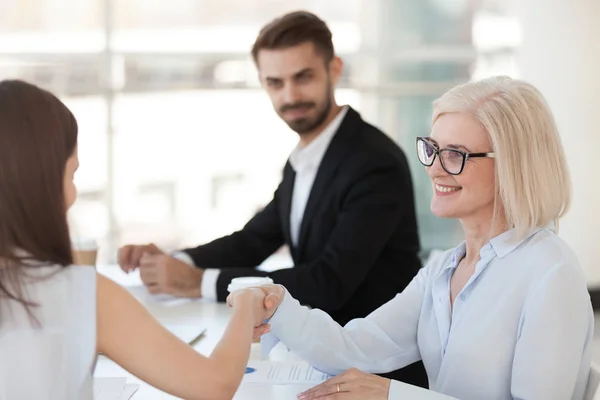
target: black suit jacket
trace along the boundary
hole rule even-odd
[[[338,322],[343,325],[353,318],[364,317],[403,290],[420,269],[418,232],[415,214],[413,189],[407,160],[401,149],[381,131],[364,121],[357,112],[350,108],[325,153],[316,176],[304,213],[297,248],[292,245],[290,237],[290,210],[295,173],[288,161],[285,167],[282,180],[271,202],[239,231],[199,247],[185,250],[200,268],[221,268],[217,284],[217,299],[223,302],[227,295],[227,286],[232,278],[243,276],[269,276],[277,283],[284,285],[291,294],[302,303],[326,311]],[[289,246],[294,263],[292,268],[267,273],[254,268],[284,244]]]

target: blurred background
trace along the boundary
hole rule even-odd
[[[352,105],[368,120],[394,138],[408,154],[414,179],[423,252],[455,246],[462,238],[457,222],[437,219],[428,211],[432,186],[414,154],[415,136],[428,136],[432,101],[454,84],[498,74],[523,77],[538,85],[547,96],[561,126],[571,128],[566,146],[572,170],[588,171],[575,180],[576,199],[571,219],[565,223],[565,236],[579,252],[591,285],[600,284],[600,274],[594,264],[600,257],[594,241],[599,211],[589,209],[600,197],[590,178],[589,155],[600,141],[590,129],[596,125],[591,105],[600,105],[598,80],[587,80],[600,65],[599,30],[591,18],[599,9],[594,0],[249,0],[0,0],[0,79],[21,78],[55,92],[72,110],[80,123],[80,170],[75,177],[80,196],[70,216],[75,235],[97,238],[101,245],[100,262],[114,262],[118,245],[153,241],[167,249],[203,243],[241,227],[253,214],[270,200],[286,160],[298,138],[276,115],[261,88],[248,52],[261,26],[285,12],[300,9],[311,10],[329,23],[337,51],[345,63],[344,75],[337,92],[338,102]],[[572,102],[585,99],[586,108]]]

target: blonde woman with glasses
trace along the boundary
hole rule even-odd
[[[429,262],[403,292],[364,319],[355,319],[342,328],[323,312],[304,308],[280,286],[264,286],[265,293],[277,293],[282,301],[268,323],[254,331],[274,343],[279,340],[318,369],[337,376],[297,397],[301,399],[400,399],[403,384],[366,373],[384,373],[420,360],[424,362],[432,390],[463,400],[548,400],[583,399],[590,367],[594,319],[585,280],[575,254],[557,235],[558,220],[566,213],[570,200],[570,180],[563,150],[553,117],[541,94],[530,84],[504,77],[496,77],[455,87],[434,102],[432,135],[417,139],[417,155],[430,176],[433,192],[430,210],[439,217],[460,219],[464,233],[464,242]]]

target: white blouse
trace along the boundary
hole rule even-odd
[[[40,305],[31,307],[39,325],[32,321],[25,308],[20,304],[5,297],[0,297],[0,400],[93,400],[92,374],[96,345],[96,272],[93,267],[75,266],[64,268],[57,266],[41,266],[26,269],[28,276],[35,279],[25,278],[24,292],[29,300]]]

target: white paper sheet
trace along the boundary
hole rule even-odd
[[[206,333],[206,328],[199,324],[195,325],[189,325],[167,324],[162,325],[173,334],[183,341],[188,344],[194,344]]]
[[[312,383],[316,384],[324,381],[330,378],[329,375],[315,369],[305,362],[281,362],[261,361],[251,362],[248,365],[248,369],[243,379],[243,383],[259,383],[282,384],[297,384]]]
[[[136,393],[139,388],[139,385],[135,384],[126,384],[119,400],[128,400]]]
[[[126,378],[122,377],[111,378],[94,378],[93,384],[94,400],[129,400],[138,389],[140,385],[134,384],[126,384]]]
[[[164,294],[160,294],[154,295],[149,293],[146,287],[142,285],[132,286],[127,288],[129,292],[141,302],[148,307],[160,307],[163,305],[171,310],[171,315],[176,314],[177,310],[178,304],[185,304],[189,302],[189,299],[179,298]],[[158,321],[169,331],[183,341],[189,344],[193,344],[205,334],[206,330],[206,326],[202,324],[199,320],[193,320],[187,319],[181,323],[173,323],[158,318]],[[155,306],[154,303],[160,303]]]
[[[126,286],[127,290],[135,297],[144,304],[161,303],[166,303],[170,305],[180,303],[184,304],[190,301],[186,298],[177,297],[167,294],[154,294],[150,293],[146,287],[142,284],[138,285],[132,285]]]

